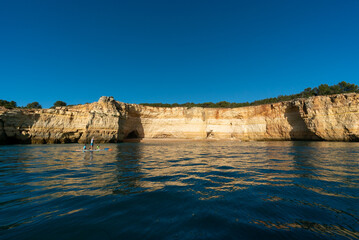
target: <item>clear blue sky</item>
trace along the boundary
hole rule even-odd
[[[323,83],[331,85],[343,81],[358,84],[359,76],[359,0],[336,1],[328,0],[245,0],[224,1],[166,0],[120,1],[33,0],[23,1],[0,1],[0,70],[1,88],[0,99],[15,100],[20,106],[37,100],[44,107],[50,107],[57,99],[72,104],[97,101],[100,96],[114,96],[116,100],[132,103],[152,102],[174,103],[220,101],[243,102],[299,92],[308,87],[314,87]]]

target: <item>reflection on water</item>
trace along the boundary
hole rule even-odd
[[[150,239],[166,238],[215,239],[228,237],[250,239],[254,236],[266,238],[338,238],[350,239],[359,237],[359,190],[359,143],[312,142],[192,142],[164,142],[109,144],[102,147],[111,147],[113,151],[89,153],[76,152],[80,145],[0,146],[0,186],[2,190],[0,195],[1,233],[5,237],[23,238],[31,229],[45,225],[59,234],[54,237],[65,238],[64,231],[68,232],[70,226],[63,223],[69,215],[75,224],[82,222],[82,228],[92,224],[95,218],[105,228],[114,224],[124,224],[123,228],[108,230],[111,236],[119,237],[130,236],[139,238],[144,234]],[[141,216],[142,221],[134,220],[133,226],[128,225],[131,220],[129,210]],[[81,226],[75,231],[81,231],[77,237],[84,237]],[[49,233],[43,233],[43,239],[50,237]],[[176,221],[176,227],[171,226],[170,221]],[[113,201],[122,203],[114,205]],[[66,235],[68,239],[74,236]]]

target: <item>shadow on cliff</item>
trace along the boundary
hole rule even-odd
[[[292,129],[290,132],[290,136],[291,140],[318,140],[316,141],[322,140],[322,139],[309,130],[304,120],[300,114],[299,107],[297,106],[292,106],[294,105],[286,107],[285,116],[286,117],[289,124],[291,125]]]
[[[27,114],[24,114],[24,112],[19,110],[19,111],[8,112],[2,115],[0,119],[0,144],[31,144],[31,136],[29,133],[30,128],[36,123],[40,116],[41,115],[37,114],[30,110],[27,111]]]
[[[120,116],[119,121],[119,134],[118,138],[120,142],[139,142],[145,137],[144,134],[144,130],[140,114],[136,108],[127,105],[126,107],[126,111],[127,115],[122,118]]]

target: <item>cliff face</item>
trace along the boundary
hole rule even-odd
[[[300,114],[309,131],[314,133],[323,140],[342,141],[359,141],[359,94],[352,93],[354,94],[347,94],[335,95],[327,97],[317,97],[303,100],[299,100],[295,102],[299,109]]]
[[[102,97],[98,102],[90,104],[80,105],[69,107],[58,107],[55,109],[46,109],[34,110],[18,109],[10,110],[0,109],[0,142],[4,144],[11,143],[55,143],[86,142],[93,136],[100,142],[117,142],[121,140],[118,133],[120,120],[123,113],[122,106],[111,98]]]
[[[347,94],[315,97],[259,106],[228,109],[198,108],[163,108],[121,103],[107,97],[101,97],[99,101],[94,103],[53,109],[29,110],[18,109],[12,110],[0,109],[0,143],[6,144],[13,143],[45,143],[88,142],[93,135],[97,142],[119,142],[130,138],[159,139],[165,138],[176,139],[223,139],[246,140],[320,140],[343,141],[359,141],[359,94]]]

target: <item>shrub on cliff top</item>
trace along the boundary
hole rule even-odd
[[[35,109],[40,109],[43,107],[37,102],[33,102],[28,104],[27,103],[26,108]]]
[[[55,102],[53,107],[58,107],[67,106],[67,104],[65,102],[61,101],[57,101]]]

